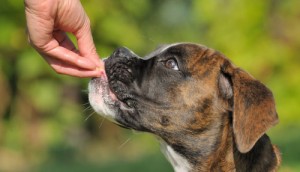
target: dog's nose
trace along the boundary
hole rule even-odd
[[[118,57],[130,59],[130,58],[135,57],[135,54],[131,53],[133,52],[128,49],[124,47],[119,47],[121,48],[117,48],[114,52],[113,55],[114,57]]]

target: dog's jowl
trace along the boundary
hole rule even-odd
[[[127,48],[118,48],[105,62],[105,72],[101,77],[92,79],[89,84],[89,97],[90,103],[96,112],[112,120],[126,128],[153,133],[158,136],[164,153],[173,166],[175,171],[181,172],[190,171],[236,171],[240,172],[247,171],[267,172],[277,170],[281,160],[279,150],[271,144],[269,137],[264,133],[278,122],[274,99],[270,90],[260,82],[241,69],[235,66],[222,54],[214,50],[201,45],[188,43],[179,43],[161,47],[143,58],[139,57]]]

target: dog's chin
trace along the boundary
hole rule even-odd
[[[117,108],[118,108],[120,103],[113,92],[110,89],[108,83],[107,77],[105,73],[103,73],[100,77],[96,78],[93,78],[89,83],[88,89],[89,93],[89,100],[90,104],[97,113],[111,120],[114,120],[117,112]]]
[[[95,111],[102,116],[112,121],[116,122],[116,117],[118,113],[122,113],[122,111],[132,111],[132,108],[131,108],[125,103],[119,100],[115,94],[110,88],[108,83],[108,79],[105,72],[100,77],[96,78],[93,78],[89,83],[88,89],[89,93],[89,100],[90,104]]]

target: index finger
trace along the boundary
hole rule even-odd
[[[50,57],[58,59],[67,63],[72,64],[80,68],[91,70],[93,70],[97,68],[98,66],[91,59],[82,57],[79,55],[63,47],[59,46],[56,47],[46,52],[45,54]]]

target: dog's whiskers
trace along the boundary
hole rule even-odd
[[[131,140],[133,136],[130,137],[123,143],[118,147],[118,151],[119,150],[125,146],[123,145],[125,145]]]
[[[105,119],[103,116],[99,126],[99,130],[101,128]]]
[[[93,112],[89,115],[88,116],[85,120],[86,121],[94,114],[97,112]]]
[[[93,108],[90,106],[86,107],[82,112],[83,113],[88,110],[91,110]]]
[[[80,91],[84,93],[88,93],[90,92],[86,89]]]
[[[87,103],[83,103],[82,106],[84,106],[90,104],[88,101]]]

